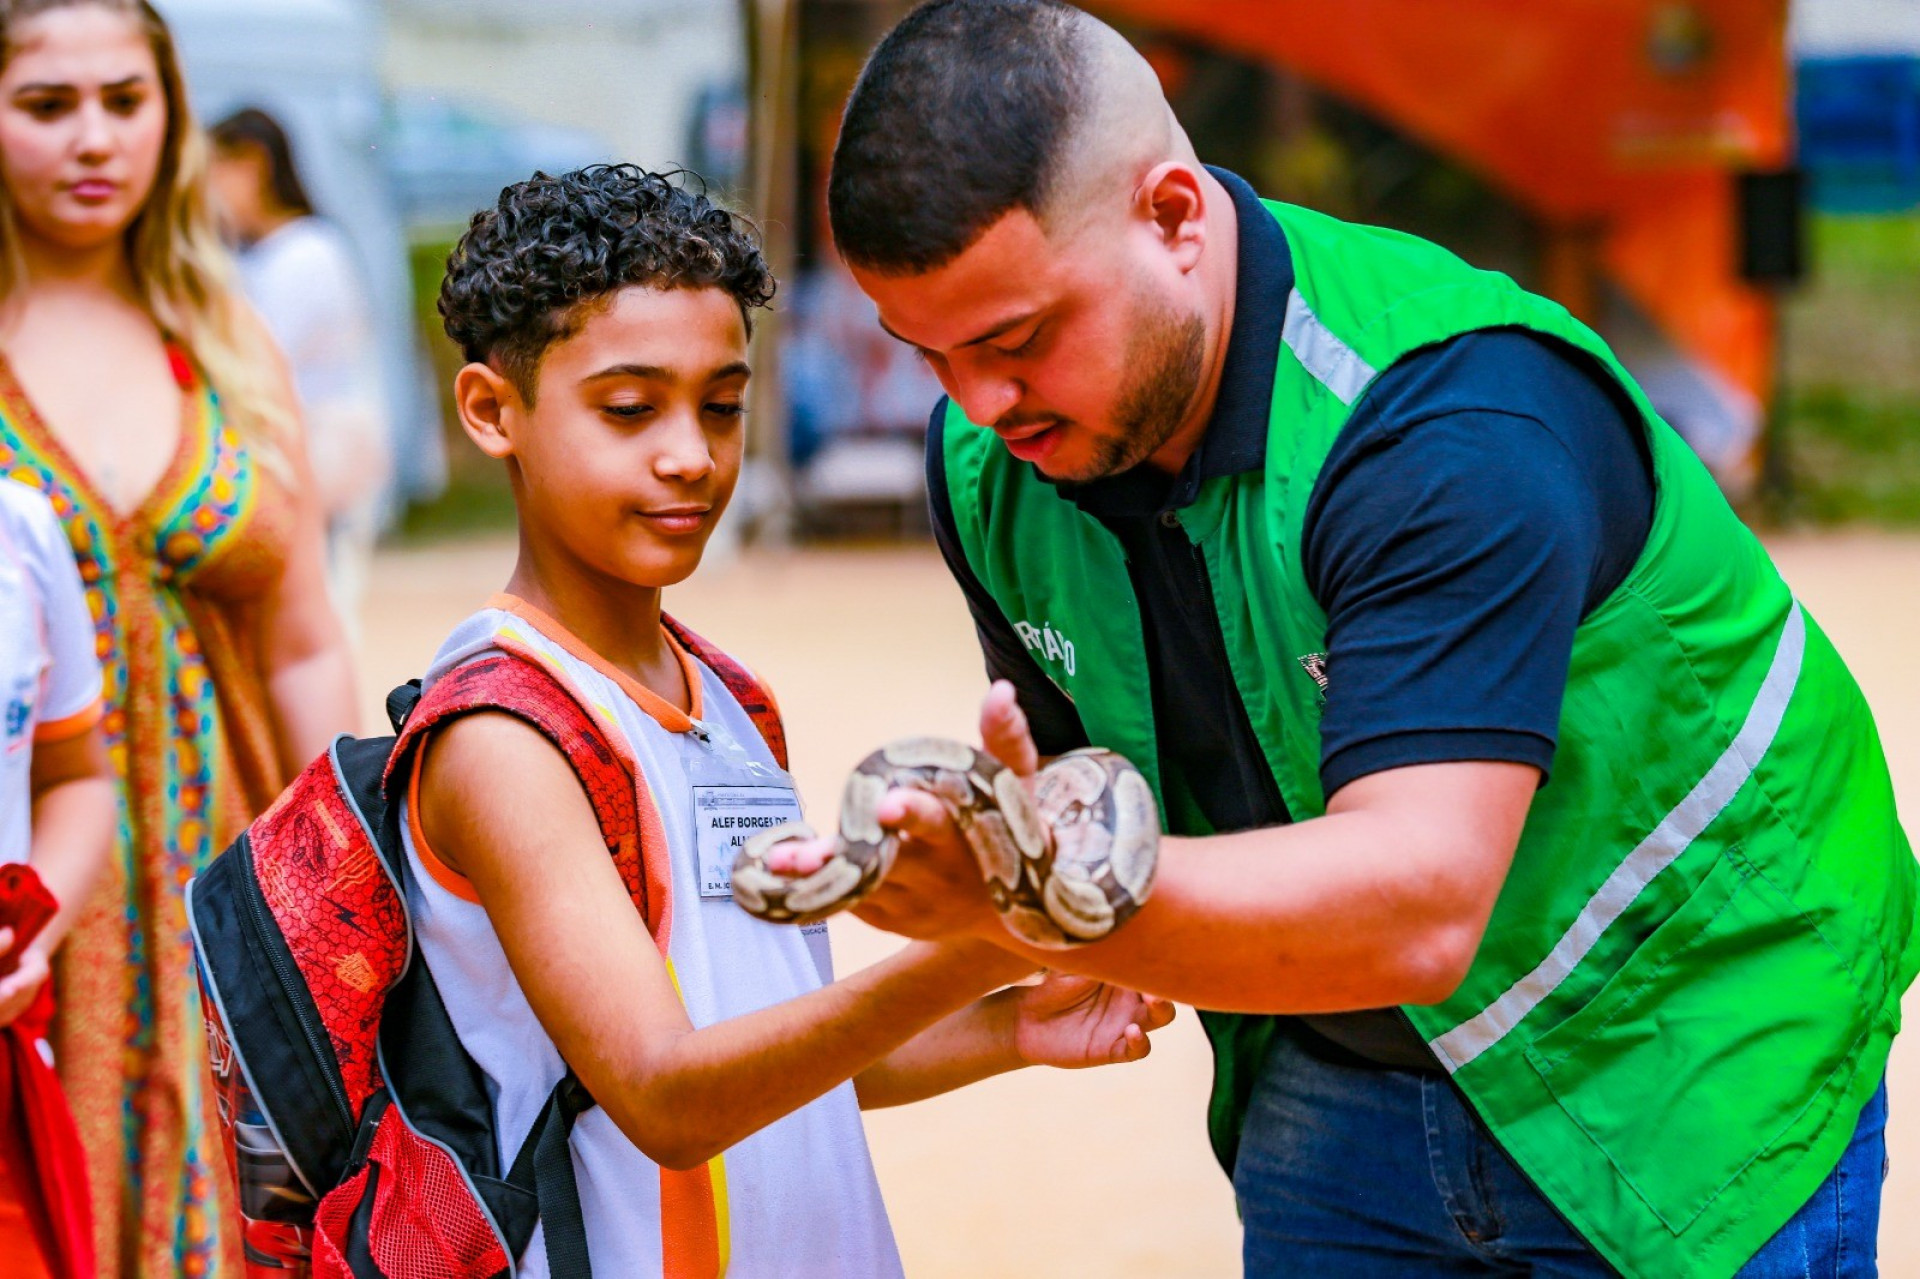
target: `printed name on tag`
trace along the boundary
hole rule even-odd
[[[699,893],[702,898],[732,898],[731,871],[741,845],[761,831],[799,818],[800,810],[794,790],[783,786],[711,785],[693,787],[694,813],[699,866]]]

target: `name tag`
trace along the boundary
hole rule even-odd
[[[693,789],[694,820],[699,867],[699,893],[702,898],[732,898],[731,871],[741,845],[761,831],[799,818],[800,810],[795,793],[790,787],[767,785],[696,785]]]

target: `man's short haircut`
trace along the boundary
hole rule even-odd
[[[828,214],[838,251],[850,264],[885,275],[914,275],[946,265],[1005,214],[1021,208],[1041,218],[1088,95],[1081,12],[1056,0],[935,0],[911,12],[876,46],[849,97],[831,167]]]
[[[504,189],[495,207],[477,213],[450,256],[437,304],[446,331],[470,362],[490,363],[508,377],[530,404],[536,395],[539,363],[550,346],[578,332],[589,309],[627,287],[719,289],[735,299],[750,332],[753,310],[770,302],[776,286],[751,224],[673,179],[686,175],[648,172],[630,164],[600,164],[552,177],[543,173]]]

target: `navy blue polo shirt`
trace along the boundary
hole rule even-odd
[[[1373,772],[1426,763],[1493,760],[1527,764],[1549,776],[1575,628],[1626,576],[1646,542],[1654,499],[1648,447],[1632,402],[1587,355],[1553,338],[1514,328],[1466,334],[1410,354],[1379,375],[1333,445],[1310,499],[1301,549],[1309,587],[1328,616],[1321,773],[1326,795]],[[1291,819],[1253,733],[1226,657],[1205,562],[1171,513],[1193,502],[1203,482],[1260,468],[1265,460],[1273,381],[1293,269],[1286,237],[1242,179],[1213,169],[1236,203],[1239,244],[1236,307],[1215,408],[1198,449],[1175,476],[1148,465],[1061,491],[1121,541],[1143,623],[1164,785],[1185,792],[1220,832],[1280,824]],[[944,402],[932,415],[927,460],[936,540],[969,602],[990,677],[1013,681],[1042,754],[1058,754],[1088,741],[1073,705],[1047,677],[963,558],[944,474]],[[1374,1064],[1437,1071],[1438,1065],[1402,1014],[1388,1009],[1298,1019],[1350,1055]]]

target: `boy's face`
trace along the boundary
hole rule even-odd
[[[531,406],[497,373],[498,435],[491,441],[476,426],[467,394],[460,395],[470,434],[492,455],[512,458],[523,533],[549,553],[560,553],[588,570],[631,585],[663,588],[691,575],[734,489],[742,456],[744,399],[748,378],[745,326],[736,300],[716,288],[658,290],[631,286],[588,312],[577,333],[550,346],[540,362],[535,405]]]

